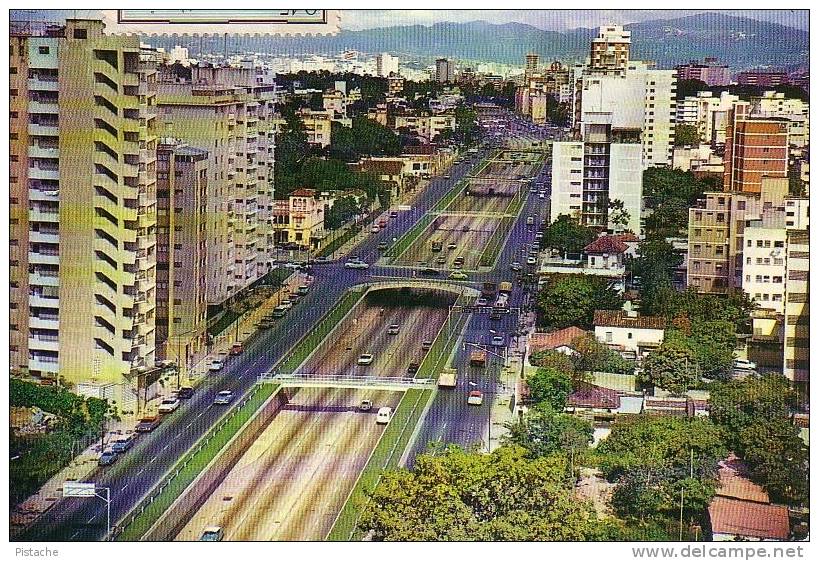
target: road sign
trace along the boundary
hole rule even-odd
[[[89,483],[70,481],[66,481],[63,485],[63,497],[92,497],[96,496],[96,483]]]

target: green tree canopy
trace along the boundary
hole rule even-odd
[[[554,328],[562,328],[574,325],[586,329],[591,328],[595,310],[606,310],[619,309],[623,301],[607,280],[602,278],[582,275],[556,275],[551,277],[549,283],[539,292],[537,301],[540,314],[540,319],[544,325]]]
[[[694,146],[700,144],[701,140],[697,126],[692,124],[679,123],[675,125],[675,146]]]
[[[693,387],[699,382],[701,371],[695,354],[687,344],[673,340],[664,342],[658,349],[650,353],[643,361],[643,369],[638,377],[641,382],[653,385],[678,395]]]
[[[533,402],[537,404],[542,403],[546,404],[556,411],[562,411],[565,406],[568,397],[572,390],[572,381],[571,374],[564,371],[560,371],[552,368],[546,368],[540,367],[534,373],[526,378],[526,382],[529,389],[529,395]]]
[[[577,220],[563,213],[551,224],[545,229],[543,237],[543,243],[544,247],[559,250],[562,254],[577,253],[581,252],[583,248],[594,240],[596,236],[595,232],[590,228],[580,225]]]
[[[590,423],[582,418],[557,411],[548,404],[533,407],[524,417],[506,425],[510,432],[504,437],[506,442],[518,445],[528,450],[533,457],[543,457],[557,452],[570,453],[577,455],[585,451],[592,439],[593,429]]]
[[[437,456],[419,455],[412,471],[403,469],[385,473],[362,515],[359,526],[377,541],[581,541],[596,536],[596,518],[588,504],[575,498],[568,475],[567,459],[557,456],[530,459],[528,450],[515,446],[501,446],[490,454],[467,452],[452,446]]]

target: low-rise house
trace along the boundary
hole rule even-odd
[[[587,259],[586,268],[592,270],[604,270],[621,277],[625,272],[625,262],[624,258],[626,253],[629,249],[628,245],[614,236],[606,235],[598,237],[584,248],[583,251]]]
[[[569,355],[576,355],[577,352],[572,345],[575,340],[591,333],[574,326],[563,329],[548,333],[534,333],[528,337],[527,343],[529,347],[528,352],[530,356],[534,353],[545,351],[554,351]]]
[[[748,478],[748,470],[744,463],[733,454],[719,464],[719,483],[716,493],[709,506],[708,510],[712,539],[716,541],[783,541],[789,539],[790,527],[788,508],[784,506],[771,504],[768,492]]]
[[[404,159],[400,157],[373,157],[369,158],[363,158],[357,163],[351,166],[354,171],[373,174],[382,182],[390,188],[393,197],[397,197],[404,191],[406,175],[404,174],[405,163]]]
[[[666,320],[662,317],[650,316],[640,316],[635,311],[612,310],[596,310],[594,316],[593,324],[596,338],[610,347],[620,352],[627,358],[641,358],[650,351],[656,349],[664,340]]]
[[[332,205],[332,200],[322,197],[317,199],[315,190],[302,188],[292,192],[287,200],[274,200],[271,211],[271,225],[273,232],[273,240],[275,244],[288,243],[295,243],[301,246],[317,246],[326,234],[324,228],[325,211]]]

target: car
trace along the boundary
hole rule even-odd
[[[376,424],[382,424],[386,425],[390,422],[392,414],[392,407],[381,407],[378,411],[376,418]]]
[[[498,320],[502,319],[502,310],[498,309],[497,307],[493,307],[493,308],[489,315],[489,319],[492,320]]]
[[[479,307],[484,307],[488,305],[488,301],[486,297],[481,297],[476,300],[476,301],[475,305]]]
[[[318,264],[325,264],[329,262],[330,260],[331,259],[326,256],[319,256],[314,259],[313,263]]]
[[[412,361],[408,366],[407,371],[409,374],[413,374],[417,373],[420,367],[420,364],[416,361]]]
[[[522,266],[520,262],[514,261],[516,262],[511,263],[510,268],[512,271],[519,272],[522,270]]]
[[[377,247],[378,250],[381,251],[388,249],[388,246],[387,242],[380,242]]]
[[[232,345],[229,351],[229,354],[234,356],[242,354],[244,349],[242,344],[241,342],[237,342]]]
[[[370,265],[365,262],[358,260],[351,260],[344,263],[346,264],[343,266],[348,269],[368,269]]]
[[[533,256],[529,256],[527,259],[527,265],[536,265],[537,263],[537,258]]]
[[[468,232],[470,231],[470,227],[468,225],[464,225],[462,228],[462,232]]]
[[[541,192],[540,194],[539,192],[538,198],[541,199],[545,199],[545,193]]]
[[[304,295],[308,294],[310,286],[306,285],[300,285],[297,289],[296,293],[303,296]]]
[[[223,369],[224,363],[222,359],[215,359],[210,362],[209,369],[211,371],[219,371]]]
[[[194,388],[189,386],[183,386],[175,393],[179,399],[188,399],[194,396]]]
[[[436,259],[436,264],[443,265],[446,263],[446,258],[444,257],[440,257]]]
[[[301,265],[297,263],[290,262],[283,264],[284,268],[295,270],[299,270],[301,267]]]
[[[452,242],[447,245],[447,249],[450,250],[454,250],[457,248],[457,244],[453,242]]]
[[[481,391],[477,390],[473,390],[469,392],[467,400],[468,405],[482,405],[483,399],[483,395]]]
[[[395,218],[398,217],[398,211],[390,211],[389,215],[391,218]]]
[[[372,402],[369,400],[362,400],[358,407],[359,411],[366,412],[366,411],[370,411],[372,408]]]
[[[503,336],[497,335],[492,337],[491,344],[494,346],[504,346],[505,342],[505,340]]]
[[[400,328],[399,324],[390,324],[388,328],[387,333],[391,335],[394,335],[399,333]]]
[[[430,340],[424,340],[421,345],[422,350],[429,350],[432,346],[434,341]]]
[[[101,455],[98,460],[98,466],[106,466],[111,465],[117,461],[118,457],[117,453],[112,450],[105,450]]]
[[[123,453],[132,447],[138,437],[137,433],[129,433],[122,436],[113,442],[111,449],[114,452],[119,453]]]
[[[161,417],[157,416],[148,416],[141,418],[135,429],[138,432],[151,432],[160,425],[161,421]]]
[[[449,276],[450,279],[455,280],[467,280],[469,276],[465,273],[458,271],[453,271]]]
[[[421,270],[421,274],[425,276],[437,276],[441,273],[440,272],[439,270],[431,267],[426,267]]]
[[[261,329],[269,329],[275,326],[274,318],[273,317],[265,317],[258,323],[258,327]]]
[[[381,230],[379,226],[377,225],[373,225],[371,228],[370,232],[373,233],[379,233]]]
[[[158,411],[161,414],[168,414],[174,412],[178,408],[180,404],[180,400],[176,397],[168,397],[170,398],[163,399],[159,406]]]
[[[442,177],[447,180],[452,178],[450,174],[446,174]]]
[[[292,301],[289,299],[284,299],[280,302],[279,306],[287,310],[288,310],[293,307],[292,306]]]
[[[374,360],[374,355],[373,355],[369,353],[365,353],[360,355],[357,361],[358,366],[359,365],[367,365],[371,364]]]
[[[272,318],[276,318],[276,319],[285,317],[286,314],[288,309],[286,306],[285,306],[280,305],[275,307],[271,315]]]
[[[218,526],[211,526],[205,528],[198,541],[213,542],[222,541],[224,537],[224,532],[222,527]]]
[[[742,370],[755,370],[757,366],[754,362],[746,360],[740,359],[735,359],[733,364],[735,369]]]
[[[234,399],[234,395],[232,391],[228,390],[223,390],[218,392],[214,398],[213,403],[215,405],[227,405],[231,403]]]

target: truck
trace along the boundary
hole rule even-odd
[[[506,281],[499,283],[498,291],[501,293],[510,294],[512,291],[513,286],[511,282],[507,281]]]
[[[443,388],[452,388],[456,387],[457,381],[457,370],[453,368],[446,368],[441,371],[438,380],[438,387]]]
[[[441,240],[433,240],[432,243],[432,251],[434,252],[438,252],[442,251],[443,247],[443,244]]]
[[[497,292],[497,284],[493,282],[484,282],[482,286],[481,292],[481,296],[482,296],[488,299],[493,299]]]
[[[470,366],[483,367],[486,365],[486,350],[474,350],[470,355]]]

